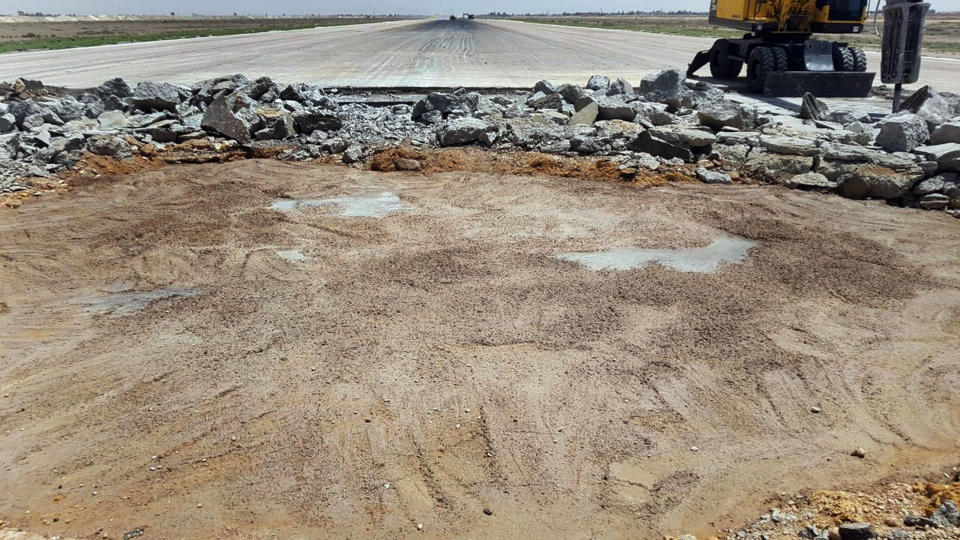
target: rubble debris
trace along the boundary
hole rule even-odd
[[[86,153],[129,159],[143,148],[161,148],[198,140],[235,142],[249,154],[303,160],[347,153],[338,160],[359,167],[379,150],[406,142],[422,149],[476,144],[498,151],[527,151],[568,156],[593,156],[611,161],[620,178],[633,179],[639,171],[666,171],[707,182],[759,181],[794,188],[834,192],[848,197],[886,199],[908,207],[960,214],[960,189],[954,174],[960,171],[960,100],[928,88],[906,103],[909,109],[893,115],[858,115],[844,110],[830,111],[813,96],[805,96],[800,116],[765,111],[731,100],[721,89],[700,81],[688,81],[678,69],[648,75],[634,88],[627,80],[595,75],[583,86],[540,81],[529,91],[486,92],[463,89],[425,94],[413,99],[366,103],[362,94],[298,82],[283,83],[238,74],[201,81],[188,87],[159,82],[141,82],[133,88],[121,78],[112,79],[93,89],[68,92],[31,81],[0,85],[8,90],[0,103],[0,193],[29,190],[34,179],[70,170]],[[195,159],[216,159],[206,150]],[[179,162],[192,158],[178,151]],[[411,163],[403,170],[417,170]]]

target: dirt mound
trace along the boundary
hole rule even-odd
[[[374,153],[369,162],[369,169],[384,172],[397,170],[397,161],[403,159],[419,161],[421,172],[479,172],[495,174],[509,174],[527,176],[550,176],[591,180],[621,180],[625,178],[615,163],[607,159],[562,157],[535,152],[502,152],[496,153],[473,147],[423,150],[401,145],[384,149]],[[694,181],[690,177],[677,173],[665,174],[645,173],[629,179],[633,182],[644,185],[661,185],[669,181]]]

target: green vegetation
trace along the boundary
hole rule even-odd
[[[0,53],[15,51],[40,50],[50,50],[138,42],[158,41],[198,37],[218,36],[276,31],[306,29],[321,26],[335,26],[381,22],[388,19],[377,19],[359,18],[355,19],[339,18],[319,21],[312,21],[301,24],[287,24],[271,26],[199,29],[171,31],[151,33],[66,37],[45,37],[5,42],[0,42]]]

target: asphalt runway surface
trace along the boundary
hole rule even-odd
[[[590,75],[598,73],[637,82],[643,75],[666,68],[684,68],[698,51],[709,47],[713,39],[617,30],[590,29],[495,20],[417,20],[303,30],[125,44],[65,50],[0,54],[0,80],[11,81],[18,77],[38,79],[48,84],[89,88],[117,75],[130,81],[159,80],[187,84],[211,77],[239,72],[251,76],[266,75],[281,82],[301,81],[331,86],[410,87],[490,87],[505,86],[528,87],[544,77],[555,82],[584,83]],[[931,84],[939,90],[960,91],[960,58],[924,57],[921,83]],[[868,53],[872,71],[879,68],[879,54]]]

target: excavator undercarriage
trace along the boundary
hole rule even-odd
[[[688,67],[689,76],[709,64],[712,77],[719,79],[736,79],[744,70],[751,90],[769,96],[801,96],[808,91],[822,97],[865,96],[869,94],[875,74],[867,71],[867,58],[863,50],[844,43],[812,39],[814,32],[829,33],[860,33],[867,15],[867,0],[711,0],[710,23],[749,31],[740,39],[718,39],[709,50],[699,52]]]

